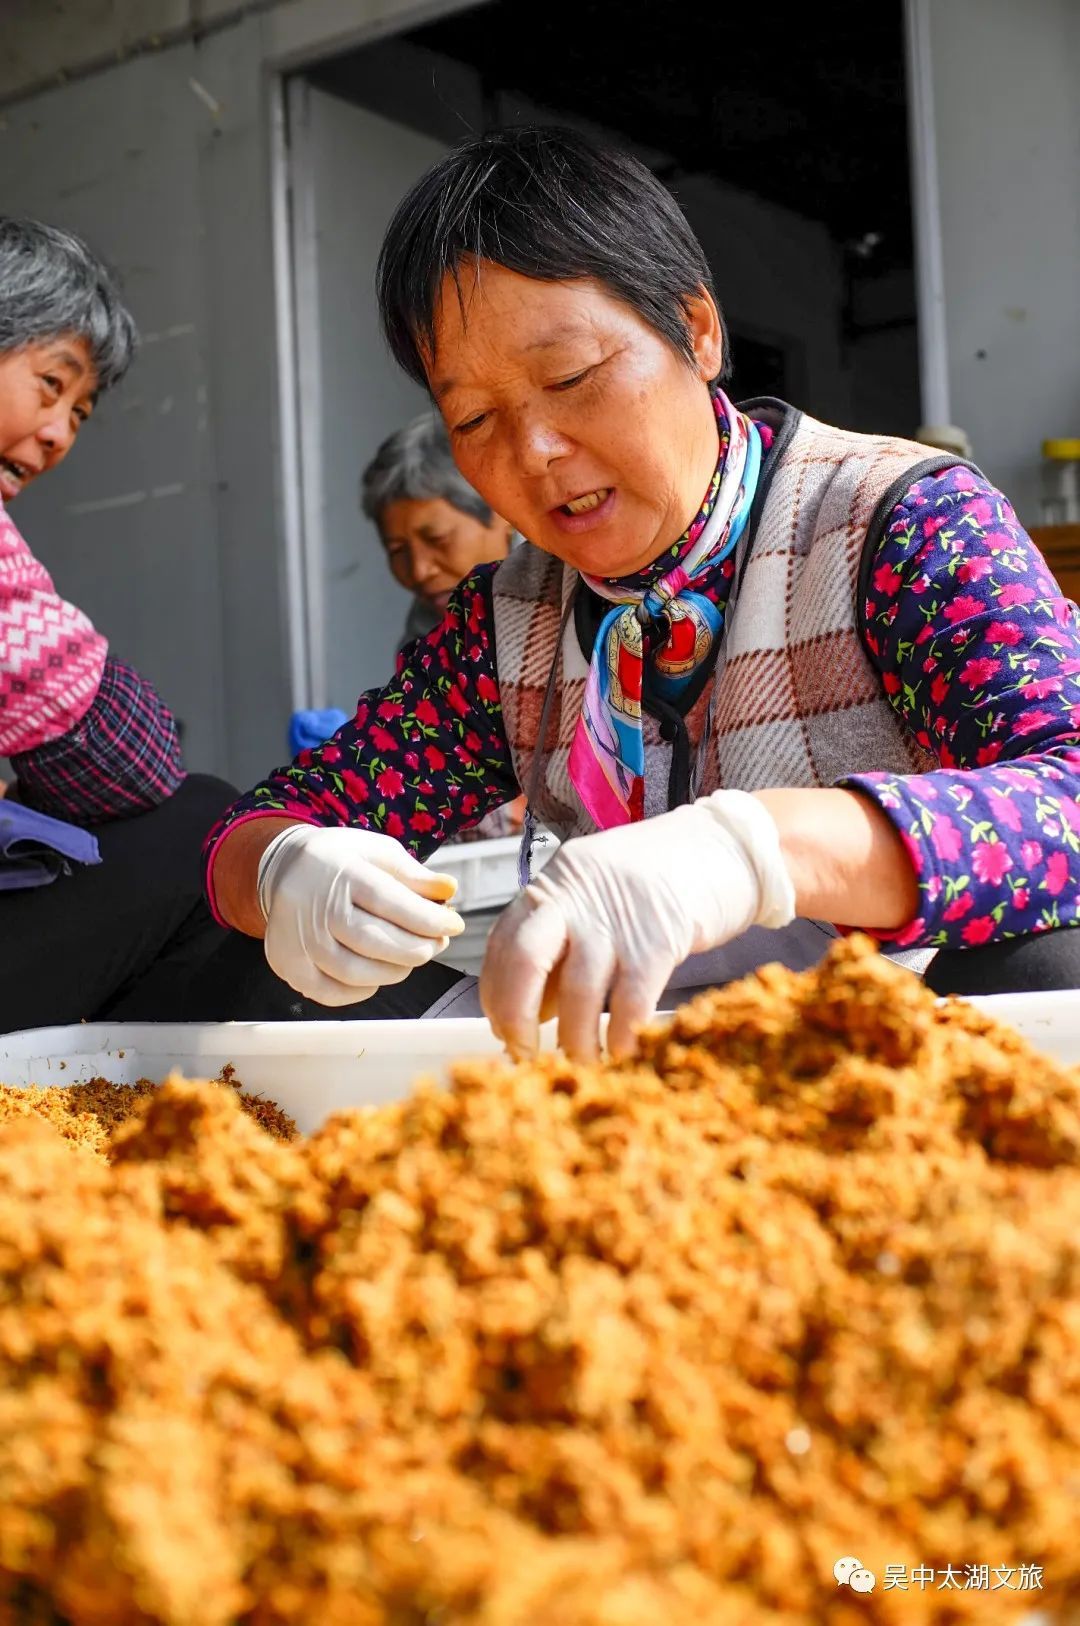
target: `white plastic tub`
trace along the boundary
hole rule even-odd
[[[145,1077],[157,1082],[175,1070],[190,1078],[216,1077],[227,1064],[233,1066],[243,1089],[270,1097],[295,1119],[302,1132],[311,1133],[331,1114],[348,1106],[378,1104],[404,1097],[415,1079],[424,1075],[442,1077],[453,1060],[501,1053],[501,1046],[482,1019],[448,1019],[428,1022],[371,1021],[261,1024],[93,1024],[32,1030],[0,1037],[0,1082],[14,1086],[63,1085],[103,1076],[115,1083],[133,1083]],[[999,1019],[1012,1024],[1040,1049],[1068,1065],[1080,1065],[1080,993],[992,996],[974,1002]],[[553,1024],[541,1034],[548,1047],[556,1043]]]
[[[414,1080],[426,1074],[442,1077],[453,1060],[502,1052],[487,1022],[479,1018],[436,1021],[366,1021],[247,1024],[94,1024],[38,1029],[0,1037],[0,1082],[10,1085],[62,1085],[103,1077],[114,1083],[133,1083],[145,1077],[157,1083],[175,1071],[191,1078],[212,1078],[231,1065],[243,1089],[270,1097],[295,1119],[302,1132],[312,1133],[330,1114],[349,1106],[384,1103],[405,1096]]]
[[[1029,993],[974,997],[971,1002],[999,1021],[1015,1028],[1035,1047],[1068,1066],[1080,1066],[1080,990],[1063,990],[1039,994]]]
[[[462,913],[499,909],[509,902],[518,890],[517,868],[521,837],[513,835],[475,842],[451,843],[440,848],[428,861],[430,867],[453,875],[458,883],[458,890],[453,901],[455,908]],[[548,831],[537,831],[532,852],[532,873],[537,874],[551,858],[560,844]]]

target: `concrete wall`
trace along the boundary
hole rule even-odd
[[[49,85],[64,76],[83,71],[91,65],[117,61],[156,42],[168,41],[192,27],[195,15],[203,9],[191,0],[4,0],[4,51],[0,60],[0,98]],[[211,0],[211,9],[218,12],[233,7],[233,0]]]
[[[361,690],[389,678],[411,599],[389,575],[380,541],[359,508],[359,474],[385,437],[427,405],[427,394],[411,383],[390,358],[379,331],[373,276],[382,238],[392,212],[408,188],[445,149],[439,143],[306,84],[298,84],[294,108],[294,137],[305,149],[298,168],[309,184],[312,301],[302,301],[300,343],[317,352],[317,398],[305,400],[305,410],[318,415],[308,470],[320,501],[312,563],[323,645],[314,664],[317,699],[349,709]]]
[[[929,8],[944,254],[945,300],[952,418],[970,432],[976,460],[1008,492],[1029,524],[1038,518],[1040,442],[1048,436],[1080,435],[1080,4],[1072,0],[952,0]]]
[[[269,234],[268,188],[256,132],[261,124],[260,85],[246,63],[248,28],[215,37],[211,60],[190,44],[142,57],[9,108],[0,137],[3,209],[40,216],[80,231],[119,268],[145,341],[143,353],[115,396],[105,398],[69,460],[22,499],[13,514],[66,595],[85,608],[117,650],[151,676],[185,724],[191,763],[221,769],[244,759],[227,726],[230,715],[252,723],[261,754],[271,745],[260,725],[261,697],[278,711],[287,703],[278,658],[281,630],[275,570],[274,491],[270,445],[274,398],[272,292],[260,263]],[[189,87],[191,77],[210,84],[224,112],[216,120]],[[243,617],[242,662],[238,664],[226,627]]]
[[[180,42],[208,39],[214,32],[248,19],[261,19],[256,57],[290,68],[350,47],[389,28],[416,25],[476,2],[472,0],[2,0],[4,50],[0,58],[0,102],[65,83],[78,76],[107,69],[136,55],[156,52]]]
[[[248,783],[284,756],[284,726],[292,703],[285,577],[283,449],[280,442],[271,189],[271,70],[454,7],[435,0],[258,0],[243,6],[199,0],[5,0],[0,125],[0,210],[37,215],[82,232],[121,272],[146,343],[135,369],[90,427],[68,463],[19,502],[14,515],[68,597],[85,606],[119,652],[146,670],[185,723],[188,763]],[[71,81],[51,90],[33,88],[64,75]]]

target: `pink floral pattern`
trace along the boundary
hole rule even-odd
[[[965,946],[1080,922],[1080,612],[1063,596],[1004,496],[968,469],[956,467],[917,482],[890,515],[869,577],[865,642],[896,713],[941,766],[921,776],[862,773],[844,782],[874,799],[900,831],[920,881],[918,918],[890,939],[902,945]],[[234,824],[266,813],[387,831],[422,857],[519,793],[501,716],[493,635],[489,565],[470,577],[453,596],[442,626],[403,652],[393,682],[360,698],[356,715],[331,741],[276,772],[235,804],[207,840],[208,890],[212,899],[212,861],[223,835]]]
[[[982,477],[955,467],[917,483],[890,517],[870,579],[866,605],[866,642],[892,704],[908,729],[937,759],[942,768],[920,776],[856,775],[845,782],[872,797],[898,827],[918,876],[921,902],[916,920],[889,939],[901,945],[970,946],[1080,922],[1080,611],[1066,599],[1005,498]]]
[[[422,858],[519,794],[504,730],[494,669],[490,581],[496,565],[485,565],[463,582],[451,597],[443,622],[429,634],[406,648],[398,658],[396,676],[385,688],[361,695],[355,716],[321,747],[301,751],[292,765],[273,771],[262,784],[240,799],[211,831],[204,847],[208,895],[213,908],[212,863],[221,839],[234,825],[260,815],[288,816],[325,826],[342,825],[384,831]]]

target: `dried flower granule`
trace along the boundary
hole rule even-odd
[[[32,1113],[51,1123],[64,1138],[108,1160],[112,1131],[138,1114],[142,1103],[160,1086],[145,1078],[132,1085],[114,1084],[100,1076],[84,1082],[58,1086],[13,1087],[0,1084],[0,1122]],[[274,1103],[255,1094],[239,1094],[240,1108],[274,1137],[288,1141],[297,1137],[296,1123]],[[234,1068],[227,1066],[214,1082],[240,1091]]]
[[[852,939],[805,975],[774,969],[695,1001],[621,1066],[475,1064],[391,1107],[342,1113],[308,1141],[272,1140],[223,1089],[175,1082],[147,1094],[97,1159],[30,1114],[0,1124],[0,1621],[98,1626],[736,1626],[775,1623],[1073,1621],[1080,1602],[1080,1080],[964,1005],[938,1006],[918,982]],[[1038,1591],[963,1586],[969,1565],[1040,1578]],[[962,1584],[885,1589],[886,1567],[959,1574]],[[872,1594],[837,1586],[832,1565],[850,1553],[878,1577]]]

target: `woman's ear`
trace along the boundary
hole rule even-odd
[[[700,286],[697,293],[686,300],[684,306],[688,331],[691,339],[696,369],[705,381],[710,381],[720,374],[725,363],[722,322],[715,300],[705,287]]]

